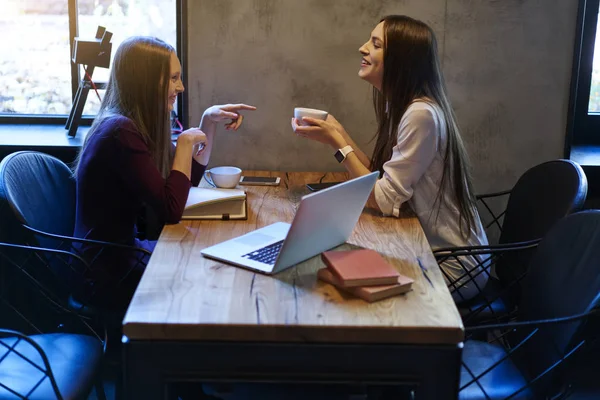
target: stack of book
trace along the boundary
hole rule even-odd
[[[366,249],[338,251],[327,251],[322,253],[321,257],[327,267],[318,271],[318,278],[333,285],[341,290],[354,295],[367,301],[372,302],[404,293],[410,290],[414,280],[401,274],[375,251]]]

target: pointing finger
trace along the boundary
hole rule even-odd
[[[245,104],[232,104],[224,107],[223,108],[223,109],[228,110],[256,110],[256,107],[254,106],[249,105]]]

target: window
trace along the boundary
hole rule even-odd
[[[0,41],[0,122],[8,116],[12,122],[25,117],[29,121],[54,115],[56,122],[63,122],[70,111],[74,96],[84,69],[71,64],[71,42],[74,36],[93,39],[99,24],[112,33],[112,56],[124,38],[134,35],[151,35],[161,38],[179,50],[181,46],[179,23],[178,23],[183,0],[1,0],[2,8],[0,15],[0,34],[5,40]],[[84,110],[84,115],[94,115],[98,111],[100,102],[95,92],[90,89]],[[93,82],[107,82],[109,69],[96,68],[92,76]]]
[[[19,114],[67,114],[70,108],[71,96],[69,50],[69,24],[67,2],[63,1],[9,1],[8,7],[4,7],[0,16],[0,34],[5,40],[0,41],[0,112]]]
[[[567,158],[571,153],[571,147],[581,145],[600,145],[600,32],[598,28],[600,20],[598,17],[600,0],[579,0],[579,9],[572,76],[571,93],[565,151]]]
[[[600,23],[600,19],[597,20],[596,27],[596,31],[593,54],[593,58],[591,80],[591,87],[588,106],[588,113],[600,113],[600,38],[598,26]]]

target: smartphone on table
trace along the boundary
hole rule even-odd
[[[338,184],[342,182],[325,182],[323,183],[310,183],[306,184],[306,187],[310,190],[314,192],[333,186]]]
[[[271,186],[275,186],[279,185],[280,181],[280,177],[269,177],[247,176],[241,176],[239,183],[242,185],[248,185]]]

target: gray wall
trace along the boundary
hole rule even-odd
[[[405,14],[423,20],[432,26],[438,37],[448,89],[472,160],[476,189],[480,192],[511,187],[526,169],[545,160],[562,157],[576,19],[577,2],[573,0],[404,0],[390,1],[358,0],[188,0],[188,77],[191,123],[197,124],[204,109],[213,103],[244,102],[258,106],[258,111],[247,114],[244,127],[235,133],[221,129],[210,165],[236,165],[248,169],[287,170],[340,170],[329,148],[292,135],[290,120],[295,106],[325,109],[334,114],[369,155],[372,149],[375,124],[370,86],[357,77],[360,60],[358,49],[366,40],[381,16],[392,13]]]

